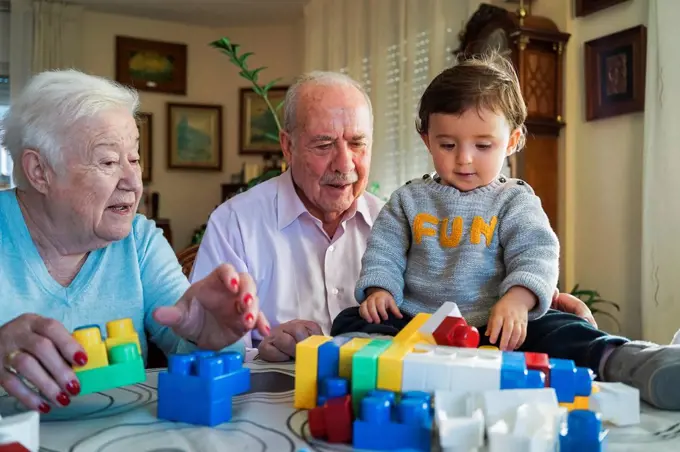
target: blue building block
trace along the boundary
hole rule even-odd
[[[213,352],[199,351],[191,354],[170,356],[168,371],[159,374],[158,383],[158,418],[172,421],[211,426],[231,420],[232,396],[249,391],[250,387],[250,370],[243,367],[241,355],[235,352],[217,353]]]
[[[577,367],[575,372],[574,385],[575,395],[578,396],[587,397],[591,395],[592,387],[593,380],[595,379],[595,375],[593,371],[589,368]]]
[[[338,377],[339,361],[339,353],[340,347],[336,342],[331,340],[318,347],[317,378],[317,385],[319,386],[323,385],[323,381],[329,378]]]
[[[381,390],[371,390],[361,402],[360,418],[354,421],[353,446],[359,449],[386,450],[405,449],[421,451],[431,451],[432,419],[431,395],[419,392],[403,393],[399,402],[393,392]]]
[[[531,370],[526,367],[525,354],[518,352],[503,352],[502,356],[500,390],[513,389],[536,389],[545,387],[545,376],[543,372],[536,370]]]
[[[602,427],[601,414],[586,410],[574,410],[569,413],[567,421],[567,425],[560,433],[560,452],[601,452],[606,450],[608,430],[603,431]]]
[[[337,377],[333,378],[326,378],[318,387],[317,406],[323,406],[327,400],[335,398],[343,397],[349,393],[349,381],[344,378]]]
[[[551,369],[550,372],[550,386],[554,388],[557,396],[558,402],[563,403],[572,403],[576,394],[576,386],[575,382],[576,376],[576,367],[573,361],[569,360],[553,358],[549,360]]]

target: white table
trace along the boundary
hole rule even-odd
[[[312,451],[336,451],[351,450],[350,446],[330,445],[310,438],[306,411],[293,409],[294,368],[292,363],[272,364],[257,361],[246,365],[252,369],[251,392],[234,398],[232,421],[213,428],[200,427],[163,421],[156,418],[157,384],[158,370],[148,371],[146,383],[74,398],[70,407],[57,409],[41,419],[41,451],[78,452],[154,452],[256,451],[295,452],[302,448]],[[644,407],[640,426],[610,430],[609,451],[646,451],[663,452],[680,450],[680,412],[663,412]],[[5,395],[0,398],[0,415],[10,415],[20,409],[14,400]]]

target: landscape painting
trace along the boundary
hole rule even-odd
[[[168,169],[196,169],[222,171],[222,109],[221,105],[185,104],[169,103],[167,116],[168,122]]]
[[[280,151],[280,147],[278,139],[279,134],[275,119],[264,99],[250,88],[241,88],[241,94],[240,147],[239,154],[263,154],[276,153]],[[274,108],[280,105],[285,97],[287,87],[273,87],[268,92],[268,99]],[[283,123],[283,106],[276,111],[279,122]]]

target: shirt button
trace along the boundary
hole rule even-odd
[[[335,248],[334,245],[330,245],[328,248],[328,251],[333,252]]]
[[[339,291],[337,288],[333,288],[332,291],[333,294],[336,295],[340,292]]]

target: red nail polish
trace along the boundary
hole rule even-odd
[[[245,317],[245,321],[248,323],[252,322],[254,318],[253,314],[251,313],[247,313]]]
[[[270,333],[270,327],[268,326],[266,326],[264,327],[266,335],[269,335]]]
[[[237,282],[236,278],[232,278],[230,282],[231,287],[235,290],[239,289],[238,288],[238,280]]]
[[[74,354],[74,360],[78,365],[83,366],[87,364],[88,360],[87,356],[84,352],[80,351],[79,351]]]
[[[38,408],[41,413],[46,414],[50,412],[51,408],[49,405],[43,402],[43,403],[40,404]]]
[[[245,295],[243,301],[245,306],[248,307],[249,307],[253,300],[253,298],[251,294],[249,293]]]
[[[56,398],[59,403],[63,406],[67,406],[70,404],[70,400],[68,396],[64,393],[60,393]]]
[[[72,380],[66,385],[66,389],[73,395],[75,395],[79,394],[81,389],[78,381],[76,380]]]

